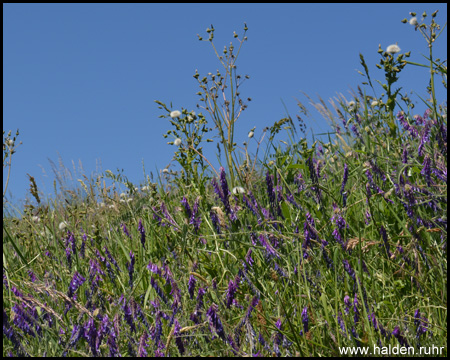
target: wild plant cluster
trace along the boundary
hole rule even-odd
[[[138,188],[121,175],[108,172],[89,182],[80,179],[80,191],[67,193],[71,197],[44,204],[34,180],[30,175],[30,193],[37,202],[27,205],[22,217],[3,217],[3,356],[339,356],[343,347],[414,347],[443,347],[442,356],[447,353],[447,106],[438,104],[434,93],[438,76],[447,88],[447,63],[433,57],[432,46],[443,30],[436,22],[434,12],[428,25],[426,13],[420,21],[413,12],[408,22],[428,41],[430,81],[425,113],[414,114],[412,101],[393,86],[404,66],[426,66],[408,61],[397,44],[381,50],[379,68],[385,71],[382,93],[378,96],[362,54],[361,62],[370,96],[360,87],[349,102],[342,95],[327,106],[323,100],[313,105],[329,119],[333,131],[328,134],[328,142],[318,140],[309,146],[307,140],[295,138],[306,129],[302,117],[281,119],[255,139],[255,129],[251,129],[247,140],[256,142],[258,151],[267,132],[270,136],[264,160],[250,154],[245,143],[243,160],[238,158],[233,126],[251,99],[241,100],[239,87],[248,76],[237,75],[235,61],[245,39],[246,25],[236,53],[232,44],[217,55],[225,70],[201,78],[197,72],[194,76],[200,84],[200,108],[212,118],[214,126],[209,127],[206,115],[193,111],[173,109],[158,101],[172,127],[164,137],[173,137],[169,144],[176,147],[174,159],[182,167],[176,173],[165,168],[157,183],[149,179]],[[225,154],[226,164],[216,170],[202,151],[203,136],[215,130],[218,136],[217,148]],[[8,167],[16,140],[4,135],[4,169]],[[292,143],[283,146],[272,143],[277,133],[286,130]],[[115,187],[124,184],[129,191],[120,194]],[[213,45],[214,29],[211,25],[208,41]],[[107,187],[104,178],[112,179],[114,185]],[[306,108],[299,102],[300,110],[307,115]]]

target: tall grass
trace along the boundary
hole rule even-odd
[[[80,193],[72,192],[70,201],[59,200],[51,206],[42,204],[34,180],[30,191],[36,202],[19,218],[3,217],[3,355],[20,356],[245,356],[339,356],[344,347],[362,348],[408,346],[418,351],[420,347],[443,347],[442,356],[447,353],[447,107],[438,105],[432,79],[425,114],[413,114],[413,103],[392,87],[402,67],[416,65],[405,60],[410,54],[381,51],[380,67],[385,71],[384,94],[378,97],[362,54],[361,61],[370,97],[361,87],[350,101],[341,96],[327,104],[321,99],[313,105],[330,120],[329,142],[317,141],[310,146],[305,139],[295,140],[294,122],[289,118],[278,121],[271,127],[266,160],[258,163],[246,150],[240,163],[233,142],[233,117],[224,120],[213,116],[215,129],[208,129],[206,116],[184,110],[177,112],[158,102],[172,120],[177,148],[175,159],[182,167],[176,174],[167,170],[155,183],[150,177],[138,188],[122,175],[109,172],[95,179],[80,179]],[[199,147],[203,134],[217,129],[226,155],[227,168],[214,169]],[[440,31],[433,13],[430,24],[410,22],[422,31],[431,48]],[[446,63],[433,59],[431,50],[428,65],[434,77],[442,76],[446,88]],[[274,136],[287,125],[291,143],[274,145]],[[4,152],[11,148],[10,138],[4,136]],[[118,186],[123,183],[129,190],[119,195]],[[107,187],[104,178],[112,180],[114,185]]]

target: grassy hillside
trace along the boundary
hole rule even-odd
[[[164,117],[169,119],[173,128],[166,134],[176,148],[174,159],[179,165],[179,171],[164,171],[158,179],[147,179],[145,184],[131,184],[124,175],[108,172],[94,179],[80,179],[79,189],[66,189],[50,203],[42,200],[34,179],[30,177],[30,193],[34,200],[27,205],[21,218],[3,216],[3,356],[340,356],[345,347],[373,352],[375,347],[413,347],[417,353],[420,347],[443,347],[442,355],[447,354],[447,106],[438,104],[433,91],[442,79],[446,89],[446,63],[432,59],[432,46],[440,31],[433,13],[421,25],[409,20],[425,37],[430,54],[427,66],[431,76],[424,101],[428,109],[422,114],[415,113],[413,103],[393,87],[404,66],[417,66],[394,46],[379,51],[383,95],[378,96],[362,55],[361,62],[367,81],[350,102],[341,96],[328,108],[323,100],[314,106],[329,119],[331,129],[328,140],[309,143],[301,137],[305,130],[302,117],[282,119],[260,134],[249,132],[249,141],[255,141],[264,157],[249,153],[245,143],[241,159],[233,139],[234,124],[247,104],[237,95],[241,78],[234,65],[246,35],[219,55],[225,74],[194,75],[199,82],[202,113],[172,109],[157,100]],[[209,132],[216,132],[220,139],[219,148],[227,162],[216,170],[202,152],[201,146]],[[17,136],[4,135],[4,169],[8,170],[17,147]],[[276,143],[278,132],[286,130],[291,143]],[[123,194],[116,190],[121,184],[129,190]],[[207,40],[213,43],[213,27]],[[416,71],[428,71],[419,65]]]

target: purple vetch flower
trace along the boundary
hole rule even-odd
[[[428,331],[429,321],[426,317],[422,317],[419,309],[418,308],[415,312],[414,317],[414,323],[416,327],[416,338],[418,339],[424,334]]]
[[[412,138],[416,138],[418,136],[418,132],[416,128],[413,126],[409,125],[409,124],[405,118],[405,113],[402,111],[400,111],[397,115],[397,119],[398,119],[403,128],[409,132]]]
[[[97,356],[97,350],[96,346],[97,332],[94,322],[94,319],[91,317],[83,327],[84,329],[84,336],[94,356]]]
[[[68,295],[69,298],[73,298],[75,293],[78,289],[85,281],[86,279],[80,274],[76,271],[74,274],[69,286]]]
[[[15,313],[14,317],[13,322],[18,328],[22,330],[27,334],[32,335],[30,336],[36,337],[36,335],[32,328],[32,324],[35,322],[32,315],[32,310],[23,304],[18,304],[20,305],[15,304],[12,309]]]
[[[198,214],[199,203],[200,197],[197,197],[197,198],[194,203],[192,210],[192,214],[190,218],[189,224],[195,225],[194,226],[194,231],[197,233],[199,229],[202,222],[202,220],[200,216],[197,216]]]
[[[233,301],[234,297],[239,285],[240,279],[239,275],[237,275],[235,279],[235,281],[231,280],[230,281],[228,287],[228,289],[226,295],[227,300],[226,305],[229,309]]]
[[[111,254],[108,250],[106,246],[104,246],[103,249],[105,252],[105,253],[112,264],[116,267],[119,272],[121,271],[121,270],[118,265],[118,264]]]
[[[139,220],[138,230],[141,236],[141,243],[144,249],[145,249],[145,243],[146,239],[145,230],[142,224],[142,219]]]
[[[339,312],[337,318],[339,326],[340,326],[341,332],[344,337],[347,337],[346,331],[345,324],[342,318],[342,314],[343,313]]]
[[[273,206],[274,208],[276,199],[275,198],[275,193],[273,185],[273,176],[268,172],[267,171],[266,175],[267,193],[268,191],[269,202],[272,208]]]
[[[251,256],[252,252],[252,250],[250,247],[245,257],[245,259],[249,266],[252,266],[254,262],[254,261]]]
[[[181,337],[180,334],[181,327],[177,319],[175,319],[174,322],[174,330],[175,342],[180,353],[180,355],[183,355],[185,351],[184,345]]]
[[[302,334],[306,334],[308,332],[309,326],[308,328],[309,323],[308,312],[307,314],[308,309],[307,306],[305,306],[301,313],[302,317],[302,321],[304,330],[304,333]]]
[[[109,334],[110,330],[110,324],[107,313],[105,314],[99,326],[99,327],[96,340],[96,351],[99,352],[100,350],[100,346],[104,336]]]
[[[371,215],[369,211],[370,210],[366,210],[365,217],[365,224],[368,225],[370,223]]]
[[[359,315],[358,304],[357,293],[355,292],[354,300],[353,302],[354,320],[354,324],[356,325],[359,321]]]
[[[125,235],[131,239],[132,239],[132,237],[129,232],[125,224],[126,223],[121,223],[121,226]]]
[[[193,299],[195,289],[196,281],[195,277],[192,275],[191,274],[188,283],[188,290],[190,297],[190,299]]]
[[[345,162],[344,167],[343,181],[342,183],[340,193],[341,191],[341,195],[344,191],[344,189],[348,179],[348,167],[346,163]]]
[[[392,332],[392,334],[399,342],[401,346],[409,347],[409,345],[407,341],[401,334],[399,326],[396,326]]]
[[[344,259],[345,260],[342,260],[344,267],[345,271],[350,275],[354,282],[356,282],[356,277],[355,272],[350,265],[348,261]]]
[[[150,261],[148,265],[147,266],[148,269],[152,272],[161,276],[162,276],[162,273],[160,268],[155,264],[154,264]]]
[[[223,341],[226,341],[226,337],[223,326],[217,313],[218,309],[217,305],[213,303],[209,309],[207,311],[206,315],[208,319],[211,332],[212,334],[214,330]]]
[[[258,238],[258,239],[262,246],[266,249],[266,253],[268,257],[275,257],[280,258],[280,257],[275,250],[266,239],[262,233]]]
[[[84,233],[83,232],[82,239],[82,243],[80,249],[80,256],[83,260],[85,257],[85,247],[87,239],[87,235]]]
[[[188,202],[185,196],[183,196],[183,199],[181,201],[185,209],[186,214],[188,219],[190,219],[192,215],[192,212]]]
[[[121,306],[124,312],[124,316],[125,320],[128,324],[129,325],[132,332],[136,332],[136,328],[134,322],[132,312],[130,307],[127,303],[127,301],[123,294],[119,300],[119,305],[121,302]]]
[[[29,276],[30,276],[31,282],[33,282],[34,283],[37,279],[34,273],[32,272],[34,271],[29,270],[27,271]]]
[[[351,304],[351,300],[349,296],[347,295],[345,295],[344,300],[345,307],[344,310],[346,315],[348,315],[350,310]]]
[[[164,294],[160,287],[158,285],[153,277],[151,277],[151,284],[153,288],[154,288],[156,292],[161,298],[166,305],[168,303],[167,299]]]
[[[133,286],[133,277],[135,261],[135,257],[131,250],[130,253],[130,260],[129,264],[127,261],[127,267],[129,275],[129,285],[132,290]]]
[[[217,234],[221,234],[221,230],[220,223],[219,219],[215,211],[211,210],[210,213],[210,217],[212,221],[214,227],[217,233]]]
[[[70,246],[69,246],[65,248],[66,258],[68,263],[69,271],[71,271],[72,261],[72,250]]]
[[[402,162],[403,164],[407,164],[408,162],[408,157],[407,146],[405,145],[403,149],[402,158]]]
[[[431,185],[431,160],[429,156],[427,155],[426,155],[423,162],[423,169],[421,170],[421,174],[425,176],[426,182],[428,187],[432,186]]]
[[[377,330],[378,332],[379,327],[378,326],[378,322],[376,318],[374,312],[373,314],[373,311],[371,315],[368,315],[369,319],[369,321],[371,321],[373,326],[376,332]]]
[[[118,346],[116,342],[116,337],[112,335],[111,334],[108,338],[107,343],[109,350],[109,357],[113,357],[120,356],[120,354],[118,350]]]
[[[148,357],[148,353],[147,353],[146,349],[148,346],[148,345],[147,341],[149,337],[148,333],[144,330],[144,331],[139,341],[138,353],[138,357]]]
[[[423,148],[426,142],[429,142],[430,138],[430,134],[431,122],[433,121],[429,120],[431,121],[427,121],[425,125],[422,130],[420,138],[421,138],[420,143],[418,149],[418,155],[421,156],[423,155]]]
[[[388,240],[387,234],[385,229],[382,225],[380,229],[380,233],[382,236],[382,238],[384,242],[386,250],[387,253],[389,258],[391,257],[390,246]]]
[[[75,347],[75,346],[78,342],[84,335],[84,331],[83,327],[75,324],[72,330],[72,332],[71,336],[69,340],[68,347],[69,349]]]
[[[323,257],[325,260],[327,264],[327,267],[334,270],[334,267],[332,259],[329,257],[327,252],[325,248],[326,245],[328,245],[328,242],[324,240],[322,240],[322,244],[321,248]],[[296,267],[295,270],[296,272]]]

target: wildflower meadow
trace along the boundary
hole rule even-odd
[[[34,178],[29,175],[31,200],[26,204],[20,217],[10,214],[5,196],[14,153],[20,150],[20,133],[3,132],[4,201],[3,210],[3,356],[341,356],[344,348],[373,350],[400,347],[429,355],[447,356],[447,103],[436,99],[435,88],[447,86],[447,61],[433,57],[433,46],[447,26],[437,24],[438,14],[411,15],[402,21],[411,28],[411,36],[424,43],[425,62],[412,63],[399,44],[384,44],[378,50],[381,62],[370,72],[362,53],[359,60],[364,81],[350,99],[340,95],[329,102],[308,100],[329,121],[330,131],[311,143],[305,137],[308,110],[299,100],[300,115],[276,120],[273,125],[260,131],[249,129],[248,138],[242,146],[235,143],[235,125],[252,101],[250,97],[241,94],[241,84],[252,79],[236,70],[240,52],[247,40],[247,25],[222,50],[215,46],[213,25],[198,40],[211,44],[220,64],[217,72],[192,76],[199,86],[197,108],[175,108],[157,99],[156,103],[169,128],[164,135],[171,147],[177,167],[133,185],[124,174],[107,171],[97,177],[79,179],[79,188],[59,193],[52,200],[44,200]],[[429,83],[417,91],[426,110],[417,114],[412,100],[395,86],[405,66],[430,73]],[[204,146],[212,141],[224,161],[218,165],[204,153]],[[276,140],[280,133],[285,133],[290,142]]]

